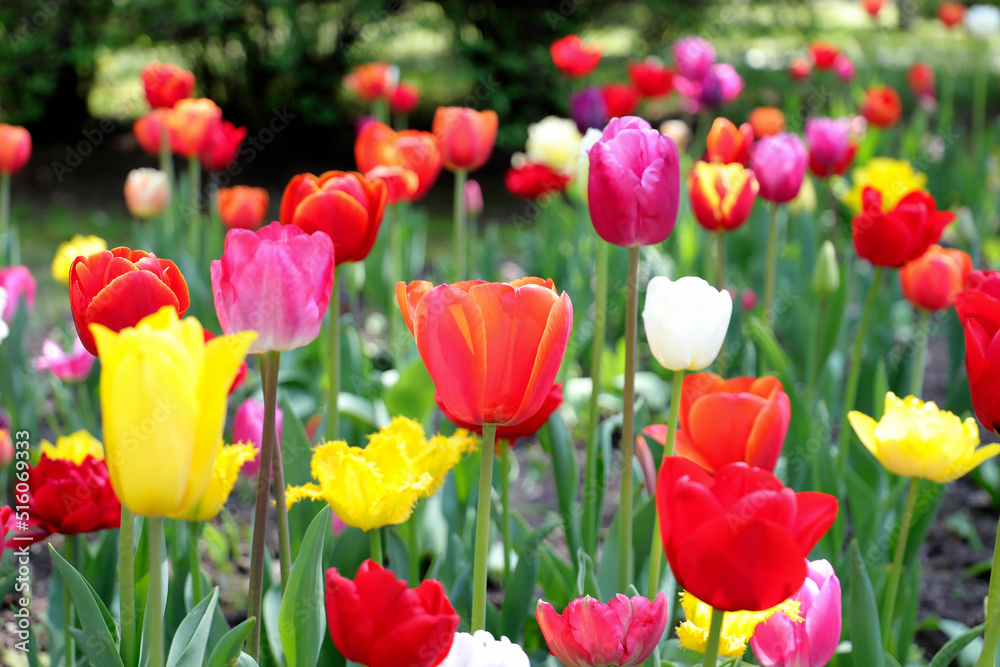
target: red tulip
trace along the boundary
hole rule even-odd
[[[151,253],[120,247],[76,258],[72,263],[69,276],[69,294],[74,323],[81,341],[89,352],[97,356],[96,346],[89,325],[98,323],[115,332],[134,326],[143,318],[156,312],[164,306],[173,306],[182,317],[191,303],[186,282],[173,261],[158,258]]]
[[[51,458],[43,453],[38,464],[32,467],[29,473],[29,530],[22,534],[31,538],[30,543],[38,542],[51,534],[73,535],[108,529],[116,529],[120,527],[121,505],[112,487],[105,461],[96,459],[88,454],[80,463],[60,458]]]
[[[903,294],[915,307],[931,311],[943,310],[954,304],[957,293],[964,288],[972,270],[972,260],[968,254],[958,249],[946,249],[934,244],[923,255],[903,266],[899,273]]]
[[[498,116],[494,110],[483,111],[462,107],[439,107],[435,114],[432,125],[433,132],[439,140],[444,166],[451,171],[475,171],[486,163],[494,149],[498,128]]]
[[[909,69],[907,73],[907,81],[910,88],[914,95],[919,98],[928,98],[933,99],[935,96],[935,76],[933,68],[925,63],[919,62],[913,64]]]
[[[861,3],[865,10],[873,17],[877,16],[883,4],[883,0],[861,0]]]
[[[387,195],[385,182],[378,180],[372,182],[357,172],[329,171],[318,177],[308,173],[295,176],[289,183],[283,195],[279,217],[283,224],[294,224],[309,233],[323,231],[333,240],[336,265],[359,261],[367,257],[375,242],[385,209]]]
[[[0,123],[0,173],[9,175],[19,172],[29,160],[32,150],[31,134],[23,127]]]
[[[619,83],[613,83],[602,86],[601,91],[609,118],[624,117],[633,115],[640,100],[640,94],[638,90],[629,84]]]
[[[720,117],[715,119],[707,136],[705,161],[712,162],[720,162],[725,164],[738,163],[747,166],[750,159],[750,152],[754,139],[754,132],[752,127],[749,123],[745,123],[738,128],[732,122],[725,118]]]
[[[674,70],[665,66],[657,58],[648,58],[642,61],[628,63],[627,68],[629,77],[633,85],[644,97],[661,97],[669,94],[673,89]]]
[[[994,433],[1000,433],[1000,361],[995,352],[1000,346],[1000,272],[988,271],[974,271],[970,274],[967,287],[958,293],[955,304],[958,317],[964,328],[966,351],[966,367],[974,411],[980,423]]]
[[[419,102],[420,96],[420,91],[415,85],[403,82],[401,81],[389,98],[389,106],[392,112],[400,114],[409,114],[414,110]]]
[[[372,102],[378,99],[389,99],[396,89],[399,79],[399,68],[386,62],[379,61],[362,64],[343,79],[344,86],[364,102]]]
[[[602,55],[599,47],[595,45],[584,45],[581,39],[575,35],[569,35],[556,41],[551,45],[550,52],[554,63],[565,76],[572,77],[581,77],[591,72],[599,63]]]
[[[451,647],[459,620],[440,583],[432,579],[424,580],[416,589],[408,589],[406,581],[397,578],[395,574],[369,559],[362,563],[353,580],[341,576],[335,567],[326,571],[325,580],[326,614],[331,639],[342,655],[350,661],[370,667],[434,667],[444,660]]]
[[[902,106],[899,94],[889,85],[875,85],[866,89],[864,101],[861,109],[861,113],[869,123],[877,127],[886,128],[893,126],[898,122],[902,114]]]
[[[526,161],[523,165],[510,168],[505,174],[505,184],[509,192],[516,197],[534,200],[542,197],[548,194],[562,192],[570,180],[570,176],[555,171],[547,166]]]
[[[236,158],[241,143],[247,134],[247,128],[243,127],[238,128],[228,121],[222,121],[211,124],[202,141],[199,151],[199,157],[203,168],[210,171],[221,171],[227,168]]]
[[[863,211],[853,219],[852,226],[853,241],[858,255],[879,266],[900,267],[924,254],[930,246],[938,241],[943,230],[954,218],[955,214],[949,211],[938,211],[933,197],[924,191],[915,191],[908,194],[890,211],[882,210],[882,192],[866,186],[862,195]]]
[[[550,416],[559,408],[563,400],[562,390],[563,385],[560,381],[553,385],[540,408],[535,414],[523,422],[515,425],[505,425],[497,427],[495,449],[499,452],[500,443],[505,440],[513,444],[519,439],[532,436],[546,424]],[[439,394],[435,394],[435,400],[439,408],[455,426],[482,435],[482,424],[473,424],[463,421],[448,411]]]
[[[403,317],[415,339],[418,351],[448,412],[466,423],[481,425],[487,423],[512,426],[528,420],[540,410],[550,392],[564,354],[572,324],[572,304],[567,294],[557,295],[554,283],[536,278],[525,278],[511,283],[468,281],[435,287],[427,281],[399,282],[396,287],[397,300]]]
[[[198,156],[202,146],[210,130],[221,121],[222,111],[212,100],[205,98],[180,100],[165,116],[165,123],[173,153],[189,158]]]
[[[265,222],[269,207],[269,195],[266,189],[258,187],[252,187],[239,185],[228,188],[220,188],[218,192],[217,203],[218,212],[221,220],[226,227],[231,229],[236,228],[254,230]]]
[[[940,3],[937,8],[937,15],[940,21],[948,28],[952,28],[963,23],[966,11],[965,5],[959,2],[946,1]]]
[[[811,74],[812,67],[809,61],[803,58],[796,58],[789,64],[789,74],[794,81],[799,82],[808,78]]]
[[[689,175],[688,190],[692,208],[697,221],[707,230],[712,231],[722,230],[729,231],[736,229],[746,222],[751,212],[758,193],[759,186],[752,170],[746,168],[736,163],[724,164],[716,162],[710,163],[699,161],[694,166]]]
[[[411,171],[417,175],[418,186],[408,200],[412,202],[421,200],[433,186],[439,176],[442,166],[442,157],[437,137],[432,133],[413,130],[395,131],[387,125],[373,121],[364,125],[358,134],[355,144],[355,158],[360,171],[367,174],[379,166],[390,167],[399,167]]]
[[[658,475],[656,494],[661,536],[667,558],[678,584],[700,600],[722,611],[761,611],[777,605],[795,593],[807,577],[806,557],[836,519],[838,508],[837,498],[827,494],[812,492],[795,493],[769,472],[740,463],[731,463],[720,468],[714,477],[694,462],[679,456],[665,457]]]
[[[190,97],[195,87],[195,78],[192,72],[173,64],[154,62],[143,70],[141,77],[147,100],[153,109],[162,108],[172,108],[179,100]]]
[[[158,108],[133,122],[133,132],[137,142],[144,152],[155,157],[160,156],[162,134],[165,128],[166,118],[170,110],[166,108]]]
[[[395,166],[385,166],[379,165],[364,174],[365,178],[370,181],[380,180],[385,184],[387,192],[387,204],[391,205],[403,201],[411,201],[419,186],[419,179],[416,173],[406,168]]]
[[[818,69],[824,70],[832,68],[839,51],[836,47],[829,43],[825,42],[814,42],[809,46],[810,55],[813,62]]]

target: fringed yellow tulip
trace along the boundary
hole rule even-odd
[[[346,524],[366,531],[385,526],[403,523],[411,516],[416,500],[432,495],[464,453],[474,450],[478,440],[463,429],[448,437],[438,435],[427,439],[419,423],[403,417],[396,417],[390,424],[371,436],[365,448],[352,447],[342,441],[325,442],[314,449],[311,466],[312,474],[318,483],[288,488],[286,498],[288,507],[301,500],[322,500],[330,504],[335,512]]]
[[[783,613],[794,622],[802,622],[799,601],[790,599],[768,610],[752,612],[747,611],[725,612],[719,645],[719,656],[734,657],[743,655],[757,625],[766,621],[778,612]],[[707,647],[712,608],[684,590],[681,596],[681,602],[686,618],[676,630],[681,646],[688,649],[704,653]]]
[[[101,442],[85,430],[81,429],[69,435],[59,437],[55,445],[44,439],[41,444],[41,455],[54,460],[67,460],[79,466],[89,454],[97,460],[104,460],[104,450]]]
[[[851,173],[852,187],[843,200],[856,212],[862,211],[862,194],[867,186],[882,193],[882,205],[885,211],[892,210],[901,199],[911,192],[924,189],[927,182],[926,174],[914,170],[912,164],[907,161],[881,157],[874,157],[863,166],[854,168]]]
[[[941,410],[932,402],[924,402],[912,395],[902,400],[889,391],[885,399],[885,413],[879,422],[857,411],[849,413],[848,418],[860,440],[889,472],[905,477],[922,478],[942,484],[952,481],[968,473],[984,461],[1000,453],[1000,445],[994,444],[976,449],[980,442],[977,423],[972,417],[963,421],[953,413]]]
[[[156,517],[183,515],[195,508],[206,493],[221,446],[228,391],[256,333],[248,332],[216,338],[206,343],[200,322],[193,318],[179,319],[173,306],[168,306],[141,320],[137,326],[116,333],[99,324],[90,325],[102,363],[100,394],[104,426],[104,441],[108,470],[117,497],[135,514]]]
[[[245,463],[254,459],[257,454],[257,447],[252,443],[241,443],[223,447],[216,458],[213,473],[204,495],[196,505],[185,513],[170,517],[190,521],[210,521],[218,515],[233,489],[241,468]]]

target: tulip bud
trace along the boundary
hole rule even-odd
[[[704,369],[714,361],[720,350],[728,328],[732,312],[732,299],[728,291],[718,291],[702,278],[690,276],[673,281],[661,275],[651,279],[648,285],[643,317],[647,338],[653,355],[662,366],[672,371]]]
[[[822,245],[817,257],[812,278],[812,289],[821,296],[828,296],[838,291],[840,282],[839,268],[834,246],[830,240],[826,240]]]
[[[157,169],[143,168],[130,171],[124,187],[124,194],[128,210],[135,217],[145,219],[152,218],[160,215],[169,203],[171,196],[169,183],[165,173]]]
[[[465,185],[465,202],[467,215],[471,217],[478,216],[482,211],[484,207],[483,197],[481,188],[478,182],[473,179],[468,179]]]
[[[255,477],[260,466],[259,449],[262,439],[265,407],[263,401],[248,397],[239,407],[235,414],[232,428],[233,442],[251,444],[258,450],[256,455],[250,460],[244,463],[238,473],[247,477]],[[276,412],[275,428],[277,436],[276,443],[278,447],[276,452],[280,457],[281,449],[281,438],[283,426],[283,410],[278,406]]]
[[[9,175],[16,173],[22,169],[30,158],[32,147],[31,134],[23,127],[0,123],[0,173]]]

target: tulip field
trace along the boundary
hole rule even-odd
[[[120,84],[143,93],[121,133],[92,113],[126,170],[111,173],[121,220],[75,208],[66,224],[29,201],[38,188],[91,187],[92,168],[54,161],[20,96],[7,98],[0,65],[0,389],[0,662],[9,667],[719,667],[991,667],[1000,659],[1000,297],[1000,66],[1000,9],[993,5],[827,0],[781,5],[773,30],[809,25],[769,51],[758,34],[728,47],[733,22],[757,20],[780,5],[707,3],[699,30],[670,25],[659,41],[624,50],[620,30],[567,22],[572,10],[550,10],[551,39],[524,47],[538,58],[537,116],[524,124],[504,93],[465,93],[445,64],[434,65],[433,84],[391,57],[350,61],[331,99],[351,151],[326,150],[322,167],[306,170],[286,126],[317,109],[311,99],[293,97],[259,127],[237,125],[240,96],[220,84],[219,51],[156,51]],[[376,20],[380,30],[410,10],[431,21],[434,3],[404,3]],[[819,29],[822,12],[850,17],[859,35]],[[260,155],[277,184],[243,170]],[[266,20],[281,26],[283,3],[272,3]],[[105,53],[96,69],[118,71]]]

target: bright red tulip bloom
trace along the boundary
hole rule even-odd
[[[594,228],[605,241],[624,247],[658,244],[670,235],[676,222],[680,196],[680,174],[678,153],[673,141],[650,126],[646,121],[636,117],[611,119],[601,137],[589,152],[590,165],[588,187],[588,199]]]
[[[639,91],[630,84],[618,83],[604,85],[601,90],[609,118],[622,117],[633,115],[638,105],[641,96]]]
[[[402,168],[417,174],[418,186],[407,201],[413,202],[421,200],[433,186],[439,176],[442,166],[442,156],[437,137],[432,133],[414,130],[395,131],[387,125],[376,122],[370,122],[363,126],[358,134],[355,144],[355,157],[359,170],[366,174],[380,166]]]
[[[121,505],[113,490],[105,462],[88,455],[78,464],[73,461],[42,455],[38,464],[31,468],[29,474],[29,530],[22,534],[31,538],[30,544],[44,539],[51,534],[73,535],[120,527]]]
[[[334,244],[328,235],[320,232],[308,233],[296,226],[274,222],[255,232],[242,229],[232,229],[227,233],[222,258],[211,263],[211,278],[216,312],[224,334],[250,330],[259,333],[249,352],[289,351],[307,345],[318,336],[331,297],[334,284]]]
[[[385,184],[387,193],[387,204],[391,205],[403,201],[411,201],[420,184],[418,174],[404,167],[379,165],[364,174],[365,178],[370,181],[380,180]]]
[[[887,85],[875,85],[866,89],[864,102],[861,109],[861,113],[869,123],[877,127],[886,128],[893,126],[899,121],[902,115],[902,105],[899,95],[895,89]]]
[[[166,108],[157,108],[134,122],[133,131],[137,144],[149,155],[156,157],[160,155],[162,135],[166,125],[166,118],[170,110]]]
[[[919,62],[914,64],[908,69],[907,76],[907,81],[910,88],[914,95],[919,98],[927,98],[934,99],[936,91],[934,69],[926,63]]]
[[[741,226],[748,219],[757,196],[759,186],[752,170],[748,169],[737,163],[725,164],[716,162],[710,163],[699,161],[694,166],[689,175],[688,190],[694,215],[701,226],[710,231],[731,231]]]
[[[536,618],[551,653],[567,667],[631,667],[643,664],[655,648],[664,633],[669,617],[666,596],[661,591],[652,602],[642,596],[629,597],[619,593],[606,604],[587,596],[572,601],[560,615],[547,601],[539,600],[536,610]]]
[[[73,318],[81,342],[92,355],[99,356],[89,325],[98,323],[115,332],[137,325],[140,320],[168,305],[175,308],[179,316],[183,316],[191,303],[185,279],[172,261],[158,258],[151,253],[120,247],[75,258],[69,272],[69,295]]]
[[[832,44],[825,42],[815,42],[810,45],[809,49],[811,58],[817,69],[823,70],[832,69],[835,60],[840,51]]]
[[[714,120],[706,139],[706,149],[705,162],[718,162],[726,164],[737,163],[748,166],[750,158],[750,152],[753,144],[755,132],[749,123],[745,123],[738,128],[735,124],[725,118],[719,117]]]
[[[231,229],[235,228],[253,230],[261,226],[266,219],[269,207],[269,195],[266,189],[241,185],[227,188],[220,188],[217,197],[217,208],[221,220],[226,227]]]
[[[179,100],[190,97],[195,87],[195,78],[193,73],[174,64],[155,62],[145,68],[141,75],[147,101],[153,109],[162,108],[172,108]]]
[[[31,134],[23,127],[0,123],[0,174],[11,175],[20,171],[29,160],[32,150]]]
[[[812,67],[809,61],[803,58],[794,58],[789,66],[789,74],[794,81],[800,82],[806,79],[811,75]]]
[[[497,428],[495,451],[499,453],[500,442],[505,440],[513,445],[518,439],[532,436],[546,424],[549,418],[559,407],[563,400],[562,388],[564,383],[557,382],[552,387],[538,411],[526,420],[518,424],[512,425],[502,425]],[[455,426],[482,435],[482,425],[465,422],[449,412],[447,407],[443,402],[439,394],[435,394],[435,400],[439,408]]]
[[[550,52],[554,63],[565,76],[577,78],[584,76],[592,71],[599,63],[602,55],[599,47],[595,45],[585,45],[577,35],[569,35],[553,42],[550,48]]]
[[[930,311],[939,311],[950,307],[954,304],[957,293],[964,288],[972,271],[972,260],[968,254],[960,250],[951,248],[946,249],[934,244],[923,255],[903,266],[899,273],[903,294],[915,307]]]
[[[753,130],[754,138],[759,139],[765,136],[776,134],[785,131],[786,127],[786,119],[784,113],[777,107],[763,106],[753,109],[748,117],[748,122]]]
[[[400,114],[409,114],[415,109],[419,102],[420,96],[420,91],[415,85],[403,82],[400,82],[389,98],[389,107],[392,112]]]
[[[378,99],[389,99],[396,89],[399,81],[399,68],[386,62],[378,61],[360,65],[343,79],[343,85],[363,102],[372,102]]]
[[[540,410],[550,392],[563,357],[572,325],[572,304],[567,294],[558,295],[551,280],[525,278],[509,283],[469,281],[435,287],[427,281],[399,282],[396,287],[397,300],[404,320],[415,338],[418,351],[449,414],[469,424],[492,424],[512,426],[526,421]]]
[[[505,174],[505,184],[509,192],[517,197],[533,200],[538,199],[551,193],[563,192],[570,179],[570,175],[557,172],[545,165],[527,162],[522,165],[510,168]]]
[[[964,328],[966,351],[966,366],[973,406],[977,418],[983,426],[994,433],[1000,433],[1000,356],[997,352],[1000,348],[1000,278],[1000,272],[989,270],[985,271],[974,271],[970,274],[967,287],[958,293],[955,304],[958,317]]]
[[[861,3],[865,10],[873,17],[877,16],[883,4],[883,0],[861,0]]]
[[[765,136],[752,147],[751,164],[760,186],[759,193],[762,198],[773,203],[785,203],[795,198],[801,188],[808,163],[808,155],[804,143],[797,135],[785,132],[773,135]]]
[[[211,125],[204,136],[199,151],[199,157],[203,168],[210,171],[221,171],[225,169],[236,159],[240,145],[247,134],[247,128],[243,127],[236,128],[230,121],[220,121]]]
[[[882,210],[882,192],[866,186],[862,195],[863,211],[852,220],[853,242],[858,255],[876,265],[898,268],[924,254],[930,246],[938,241],[944,229],[954,218],[955,214],[949,211],[938,211],[933,197],[924,191],[915,191],[908,194],[890,211]]]
[[[362,563],[353,580],[341,576],[335,567],[326,571],[325,581],[326,614],[331,639],[342,655],[350,661],[370,667],[434,667],[445,659],[451,647],[459,620],[440,583],[432,579],[424,580],[416,589],[408,589],[406,580],[398,579],[395,574],[369,559]]]
[[[639,91],[643,96],[655,98],[670,94],[673,89],[674,70],[665,66],[657,58],[646,58],[645,60],[634,62],[628,62],[627,67],[628,75],[635,89]]]
[[[498,117],[495,111],[489,110],[483,111],[462,107],[439,107],[435,114],[431,129],[438,139],[445,168],[451,171],[474,171],[483,166],[488,160],[494,148],[498,129]]]
[[[165,124],[173,152],[188,158],[197,157],[208,134],[217,124],[221,123],[222,111],[212,100],[205,98],[192,99],[188,98],[179,101],[164,117]]]
[[[673,455],[665,458],[658,475],[656,494],[661,536],[668,561],[679,585],[700,600],[722,611],[761,611],[777,605],[798,591],[807,576],[806,557],[836,519],[839,501],[831,495],[813,492],[795,493],[769,472],[740,463],[731,463],[720,468],[714,476],[689,459]]]
[[[949,29],[962,24],[966,13],[966,6],[960,2],[946,1],[940,3],[937,8],[937,16],[942,23]]]
[[[329,171],[318,177],[308,173],[295,176],[286,187],[281,204],[280,219],[283,224],[294,224],[310,234],[321,230],[333,240],[336,264],[360,261],[367,257],[376,240],[386,206],[387,192],[385,183],[380,180],[370,181],[357,172]]]

